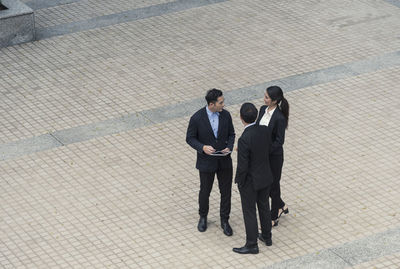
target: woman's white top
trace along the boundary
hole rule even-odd
[[[259,123],[261,125],[268,126],[273,113],[274,113],[274,112],[276,108],[276,107],[270,111],[269,112],[267,107],[265,111],[265,112]]]

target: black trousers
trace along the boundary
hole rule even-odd
[[[278,213],[280,208],[284,207],[285,204],[281,197],[280,183],[283,163],[284,159],[283,158],[283,154],[281,155],[270,155],[269,157],[270,161],[270,165],[273,177],[273,183],[271,186],[270,194],[269,195],[271,198],[271,219],[275,221],[278,217]]]
[[[217,175],[219,189],[221,197],[220,202],[220,216],[221,220],[228,220],[229,218],[231,207],[231,197],[232,181],[233,171],[232,167],[227,169],[224,169],[213,172],[200,172],[200,180],[199,203],[199,215],[205,218],[208,214],[209,208],[209,198],[212,188],[214,180],[215,174]]]
[[[256,211],[256,207],[257,205],[261,228],[262,232],[262,236],[267,239],[271,238],[271,230],[272,226],[271,221],[271,217],[269,203],[269,195],[270,187],[265,188],[260,190],[254,190],[252,182],[246,182],[244,187],[239,188],[240,194],[245,227],[246,235],[246,246],[250,247],[257,246],[258,238],[258,225]]]

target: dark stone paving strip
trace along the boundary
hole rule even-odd
[[[54,132],[50,134],[26,139],[6,144],[0,145],[0,160],[5,160],[10,159],[59,146],[80,142],[95,138],[122,132],[191,115],[195,111],[204,105],[204,98],[202,97],[175,104],[166,105],[166,106],[133,113],[125,116]],[[262,97],[267,86],[274,85],[279,85],[287,92],[355,76],[391,67],[400,66],[400,51],[398,51],[380,56],[359,61],[336,66],[266,82],[258,85],[242,88],[225,92],[226,105],[231,105],[238,104],[260,98]]]
[[[398,66],[400,66],[400,51],[395,51],[397,52],[390,53],[380,56],[359,61],[331,67],[301,74],[295,75],[280,79],[270,81],[257,85],[235,90],[225,93],[226,100],[227,104],[237,104],[258,98],[261,98],[266,88],[271,85],[280,85],[286,92],[308,87],[330,82],[363,74],[373,72],[382,69]]]
[[[122,132],[133,129],[142,127],[153,124],[150,120],[146,118],[140,113],[131,114],[118,118],[90,124],[86,125],[58,131],[52,133],[53,136],[61,143],[65,145],[88,140],[95,138]]]
[[[82,0],[50,0],[52,1],[46,0],[32,0],[25,3],[27,5],[34,10],[39,10],[61,5],[69,4],[81,1]]]
[[[48,38],[55,36],[63,35],[86,30],[109,26],[121,23],[133,21],[180,11],[203,6],[228,1],[226,0],[179,0],[177,1],[145,7],[113,14],[96,17],[88,20],[57,25],[52,27],[36,29],[36,37],[38,40]]]
[[[384,0],[384,1],[389,3],[400,8],[400,0]]]
[[[50,134],[42,135],[13,142],[6,144],[0,145],[0,160],[4,160],[11,159],[30,154],[44,151],[58,147],[63,146],[63,144],[58,141]]]
[[[384,256],[391,255],[400,252],[400,227],[388,230],[387,231],[369,236],[331,248],[325,249],[319,252],[299,257],[281,262],[265,268],[268,269],[275,269],[306,268],[311,269],[328,268],[343,268],[356,265],[377,259]]]

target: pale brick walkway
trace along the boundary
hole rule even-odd
[[[242,256],[232,253],[232,248],[243,245],[245,235],[238,191],[233,187],[231,223],[234,230],[233,238],[224,236],[219,226],[217,185],[213,190],[210,202],[209,229],[204,233],[197,232],[197,201],[199,181],[195,163],[195,153],[184,141],[189,116],[171,116],[169,120],[46,150],[21,156],[0,162],[0,268],[261,268],[272,265],[278,269],[291,259],[305,268],[399,268],[399,245],[390,241],[380,255],[363,254],[364,240],[389,230],[400,232],[400,184],[400,64],[387,68],[375,63],[377,71],[350,74],[344,78],[285,93],[292,107],[285,146],[285,159],[281,192],[291,211],[273,231],[273,247],[260,246],[260,255]],[[22,45],[0,49],[0,147],[49,133],[59,132],[149,110],[190,101],[202,97],[208,88],[217,87],[229,92],[274,80],[388,54],[400,52],[400,8],[385,1],[366,0],[350,1],[300,1],[230,0],[162,15],[69,34]],[[81,1],[38,11],[35,16],[42,27],[106,15],[97,1]],[[118,12],[169,2],[170,1],[117,1],[122,5],[107,11]],[[342,263],[304,265],[302,257],[321,253],[334,256]],[[232,114],[238,138],[242,131],[238,113],[240,104],[228,99],[228,109]],[[335,249],[350,244],[349,252],[358,251],[358,259],[350,259]],[[262,103],[262,92],[249,98],[259,107]]]

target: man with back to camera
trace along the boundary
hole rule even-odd
[[[219,189],[221,194],[220,207],[220,211],[221,227],[225,235],[230,236],[234,233],[228,221],[231,207],[231,193],[233,172],[232,161],[230,154],[233,148],[235,134],[231,116],[229,112],[224,109],[224,97],[222,91],[214,88],[208,91],[205,97],[207,102],[207,106],[198,110],[191,118],[187,130],[186,142],[197,151],[197,156],[196,167],[199,171],[200,177],[199,206],[199,214],[200,216],[197,228],[201,233],[207,230],[207,217],[209,209],[209,198],[213,185],[215,174],[217,175]]]
[[[233,248],[234,252],[242,254],[256,254],[259,252],[258,245],[258,238],[268,246],[272,245],[271,232],[272,224],[268,196],[273,179],[269,163],[269,153],[270,139],[269,130],[267,126],[254,125],[258,113],[257,109],[252,103],[245,103],[241,106],[240,113],[240,117],[245,128],[241,136],[238,141],[238,155],[237,168],[235,182],[238,186],[240,192],[246,235],[246,245],[240,248]],[[262,233],[258,235],[258,227],[256,211],[257,204]]]

